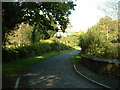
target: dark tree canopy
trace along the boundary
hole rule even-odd
[[[57,27],[55,27],[51,24],[58,24],[60,25],[62,30],[63,30],[64,32],[67,27],[67,25],[69,22],[68,16],[71,14],[71,10],[74,10],[75,3],[74,5],[73,2],[3,2],[2,5],[2,24],[3,34],[2,32],[3,43],[5,40],[5,33],[9,33],[14,27],[15,29],[16,24],[18,24],[22,22],[24,22],[28,23],[33,26],[35,27],[39,27],[38,31],[45,32],[45,30],[57,30]],[[33,32],[34,34],[34,29]]]

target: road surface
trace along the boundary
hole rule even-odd
[[[71,65],[70,61],[72,57],[76,54],[80,52],[79,50],[76,50],[66,53],[51,57],[47,59],[45,59],[36,64],[28,69],[25,73],[23,78],[21,79],[23,79],[21,83],[25,82],[24,83],[23,89],[24,88],[100,88],[100,86],[93,83],[87,80],[82,77],[78,76],[72,68]]]

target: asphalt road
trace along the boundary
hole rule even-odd
[[[77,75],[72,68],[70,62],[71,58],[76,54],[80,52],[79,50],[76,50],[66,53],[51,57],[52,58],[45,59],[34,65],[28,69],[25,73],[21,83],[24,83],[23,88],[99,88],[101,87],[85,79],[84,78]]]

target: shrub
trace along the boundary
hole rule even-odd
[[[79,45],[81,46],[82,50],[83,53],[92,54],[98,55],[102,55],[104,52],[105,48],[103,47],[105,42],[105,39],[104,41],[103,37],[100,36],[100,32],[91,30],[87,30],[89,31],[84,34],[80,36],[80,41]]]
[[[69,45],[72,47],[77,46],[79,41],[79,35],[75,34],[72,34],[72,35],[65,37],[60,38],[60,42],[66,44],[68,44],[67,40],[68,41],[69,40],[70,41]]]
[[[110,42],[105,39],[107,38],[104,38],[104,37],[101,32],[100,32],[96,30],[88,30],[84,35],[83,33],[80,37],[80,40],[79,45],[80,45],[82,49],[82,53],[84,54],[88,54],[93,55],[100,57],[110,58],[115,59],[113,58],[118,58],[118,51],[117,50],[118,48],[113,46]]]
[[[14,49],[18,51],[19,57],[20,58],[24,58],[29,56],[29,53],[27,49],[23,47],[18,47],[20,48]]]
[[[17,60],[19,57],[19,55],[17,51],[13,49],[9,49],[3,48],[2,51],[2,58],[3,62],[8,62],[12,60]]]
[[[6,62],[16,60],[22,58],[31,57],[29,56],[39,55],[53,51],[59,51],[64,50],[69,48],[69,47],[65,45],[58,42],[54,42],[49,40],[44,40],[46,41],[42,40],[41,42],[36,43],[20,47],[14,48],[8,48],[10,49],[6,48],[3,48],[3,53],[2,58],[3,56],[3,62]]]
[[[118,47],[113,45],[114,44],[109,44],[109,47],[107,44],[106,42],[105,51],[104,57],[112,59],[118,59]]]

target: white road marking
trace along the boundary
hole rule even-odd
[[[19,79],[17,79],[15,84],[15,88],[18,88],[20,80],[20,77],[17,78]]]

